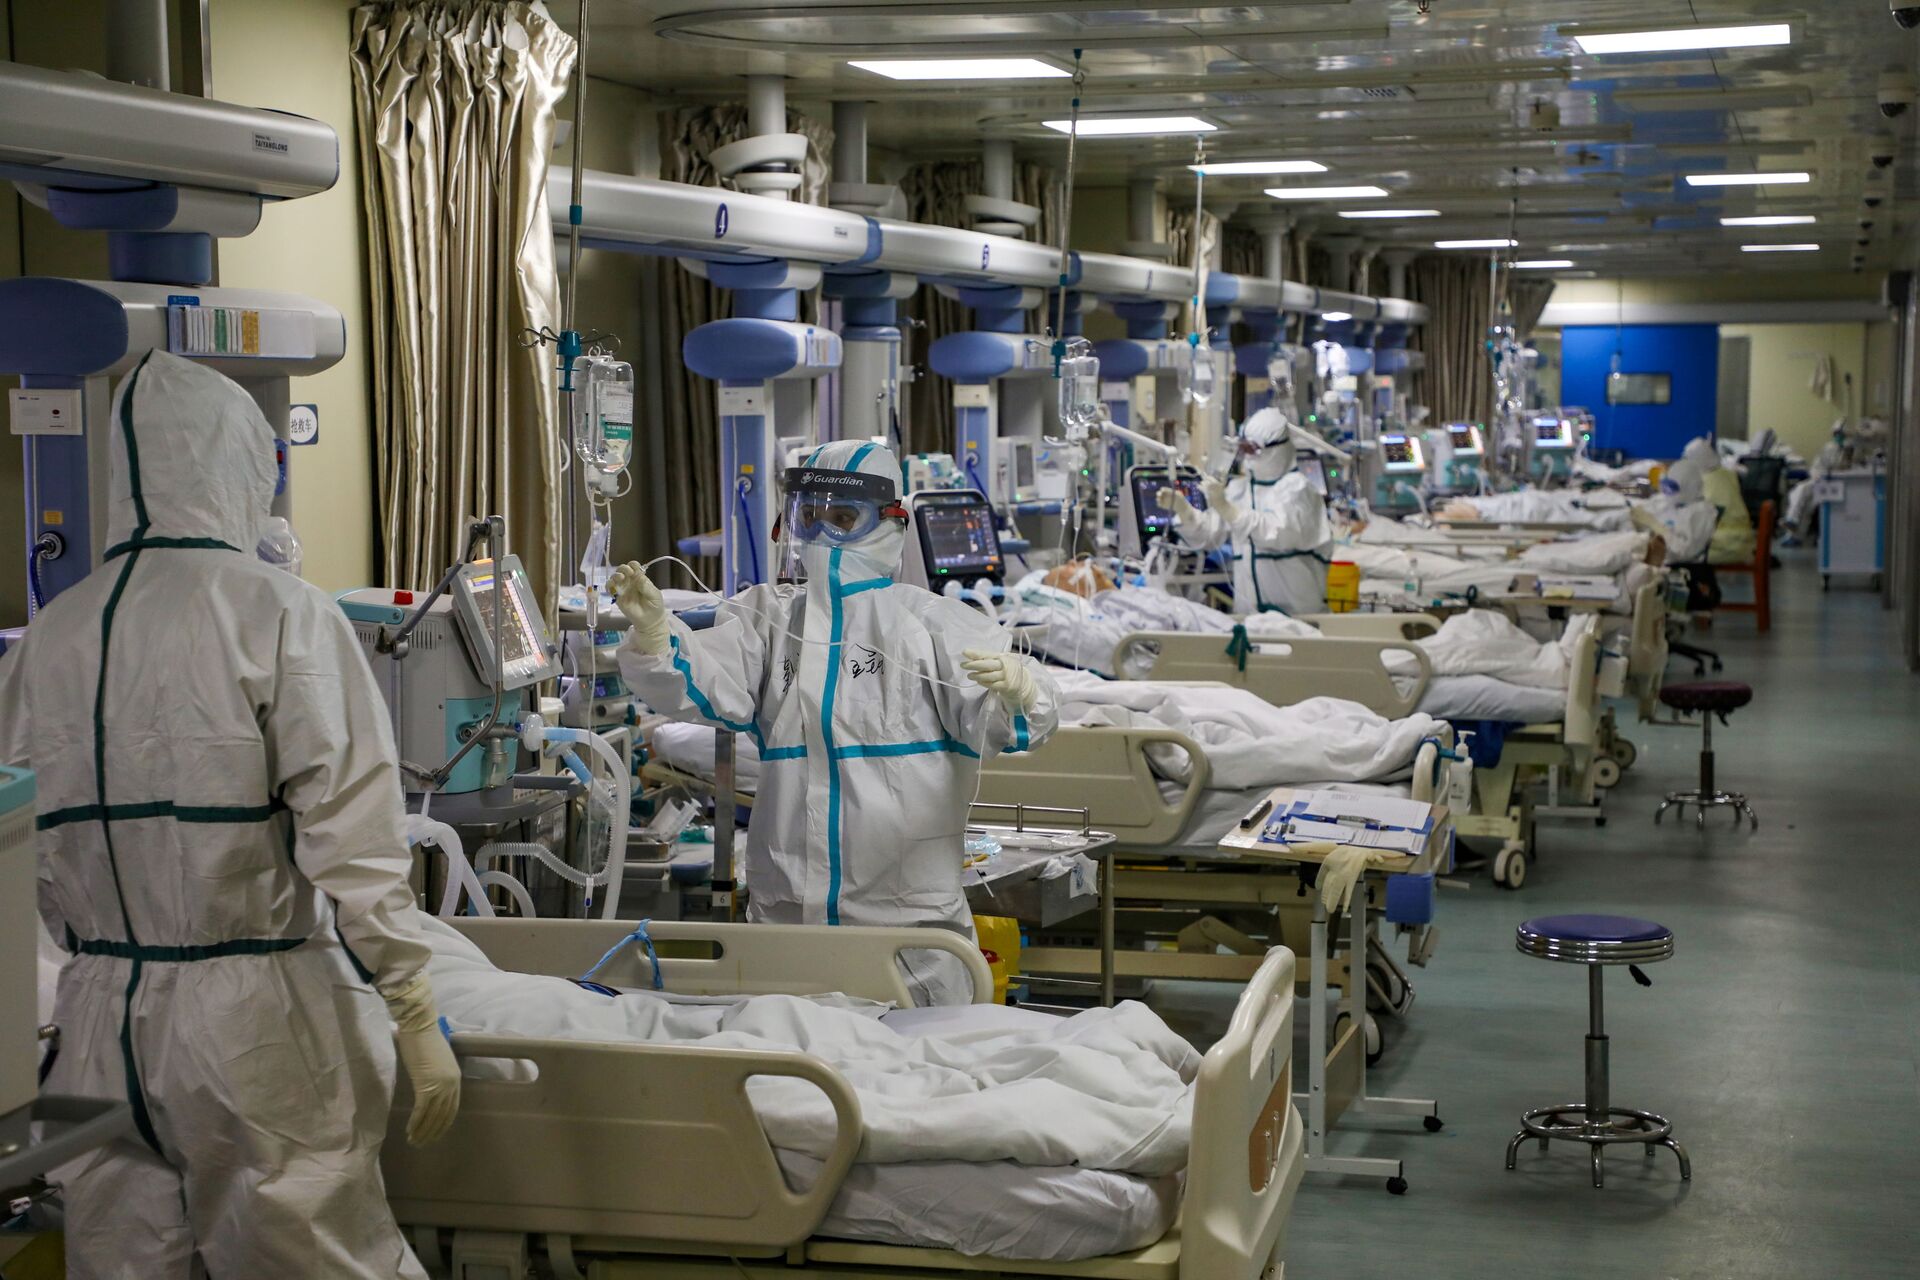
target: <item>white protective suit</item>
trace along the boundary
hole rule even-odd
[[[205,367],[156,351],[122,383],[110,420],[110,548],[100,569],[52,601],[0,663],[0,760],[37,772],[40,914],[69,952],[55,1001],[61,1048],[47,1090],[132,1101],[139,1131],[56,1171],[67,1191],[67,1274],[80,1279],[185,1280],[199,1262],[212,1277],[424,1277],[386,1203],[379,1162],[396,1071],[393,1029],[381,997],[410,986],[429,958],[407,882],[409,863],[389,718],[348,622],[323,592],[255,557],[276,479],[271,430],[239,386]]]
[[[942,927],[972,937],[971,914],[961,887],[966,822],[983,758],[1040,745],[1057,725],[1057,690],[1040,664],[1024,660],[1038,691],[1027,714],[1011,714],[1001,696],[971,681],[962,664],[965,649],[1007,651],[1010,637],[983,614],[920,588],[892,582],[906,535],[889,519],[857,543],[804,545],[807,585],[753,585],[720,605],[712,628],[696,633],[675,617],[668,652],[650,655],[629,642],[620,652],[621,672],[645,704],[671,718],[702,721],[750,736],[760,748],[761,778],[747,839],[745,873],[753,922]],[[964,1003],[971,999],[970,981],[955,958],[929,952],[905,958],[917,1003]],[[864,472],[900,484],[899,464],[886,449],[856,440],[825,444],[806,461],[809,468]]]
[[[1632,506],[1631,517],[1635,527],[1660,535],[1666,543],[1666,563],[1670,565],[1695,564],[1705,557],[1719,520],[1719,510],[1704,498],[1704,475],[1695,461],[1684,456],[1669,468],[1663,480],[1661,494]]]
[[[1333,534],[1324,499],[1304,474],[1294,470],[1296,451],[1292,427],[1280,412],[1268,407],[1253,414],[1242,429],[1244,441],[1260,447],[1242,474],[1228,481],[1224,489],[1231,519],[1214,509],[1200,510],[1176,499],[1176,530],[1187,545],[1210,550],[1231,543],[1233,547],[1235,610],[1244,614],[1277,610],[1294,616],[1325,611],[1327,568],[1331,558]]]

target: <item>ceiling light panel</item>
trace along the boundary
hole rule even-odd
[[[1517,247],[1519,242],[1513,239],[1503,238],[1440,240],[1434,242],[1434,248],[1444,250],[1504,249]]]
[[[1744,172],[1689,174],[1685,176],[1687,184],[1695,187],[1781,185],[1796,185],[1810,183],[1812,174],[1803,172],[1782,172],[1748,173]]]
[[[1524,269],[1553,270],[1569,268],[1575,264],[1569,259],[1540,259],[1516,261],[1510,264],[1514,269]]]
[[[1070,69],[1039,58],[1021,57],[1017,58],[950,58],[855,60],[848,63],[852,67],[898,81],[1005,81],[1062,78],[1071,78]]]
[[[1784,215],[1762,215],[1723,217],[1719,219],[1720,225],[1731,227],[1802,225],[1816,223],[1816,216],[1811,214],[1786,214]]]
[[[1348,219],[1412,219],[1436,217],[1440,216],[1440,211],[1433,209],[1364,209],[1339,211],[1339,216]]]
[[[1817,251],[1822,247],[1814,243],[1795,243],[1793,244],[1749,244],[1741,246],[1742,251],[1748,253],[1809,252]]]
[[[1711,27],[1695,25],[1652,30],[1605,32],[1591,28],[1572,32],[1575,42],[1585,54],[1597,55],[1747,48],[1789,44],[1792,39],[1791,26],[1783,22]]]
[[[1256,174],[1261,175],[1327,172],[1327,166],[1318,162],[1309,160],[1239,160],[1235,161],[1209,161],[1199,165],[1187,165],[1189,170],[1203,173],[1208,176],[1222,176]]]
[[[1388,195],[1387,189],[1372,185],[1326,186],[1283,188],[1267,188],[1264,194],[1278,200],[1325,200],[1381,198]]]
[[[1077,123],[1077,135],[1082,138],[1192,134],[1214,132],[1219,126],[1200,117],[1188,115],[1160,116],[1081,116]],[[1045,128],[1064,134],[1076,132],[1075,122],[1065,119],[1042,121]]]

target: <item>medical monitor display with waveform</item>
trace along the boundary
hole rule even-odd
[[[914,503],[914,519],[923,557],[930,578],[968,580],[983,577],[999,580],[1005,568],[990,504],[977,491],[923,494]]]

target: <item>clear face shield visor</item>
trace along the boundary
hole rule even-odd
[[[907,520],[907,512],[898,504],[895,484],[886,478],[863,473],[812,468],[791,468],[785,472],[782,512],[782,535],[802,544],[819,543],[842,545],[862,540],[872,534],[884,519]]]

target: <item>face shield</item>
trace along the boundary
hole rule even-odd
[[[888,518],[905,523],[908,513],[898,504],[895,484],[887,478],[866,473],[803,467],[788,469],[784,475],[785,497],[782,510],[783,533],[799,544],[847,545],[865,540]]]

